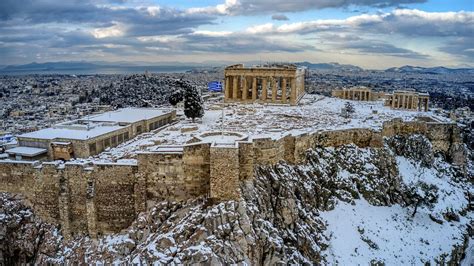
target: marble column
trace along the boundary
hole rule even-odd
[[[282,81],[282,86],[281,84],[282,90],[282,100],[281,98],[282,103],[286,103],[287,97],[286,92],[287,94],[287,82],[286,78],[283,78]]]
[[[262,101],[266,101],[267,97],[267,78],[265,77],[266,78],[262,78],[262,90],[261,99]]]
[[[230,97],[230,77],[226,77],[225,80],[225,99],[229,99]]]
[[[272,79],[271,77],[272,91],[272,103],[275,103],[276,102],[277,94],[277,82],[275,77],[273,77]]]
[[[392,108],[395,108],[396,94],[392,94],[391,98],[392,96]]]
[[[234,76],[232,77],[233,81],[232,91],[233,97],[232,97],[235,101],[238,97],[238,77],[236,76]]]
[[[297,98],[296,89],[296,82],[295,78],[291,78],[290,81],[290,104],[292,105],[296,105],[296,96]]]
[[[255,77],[253,77],[252,88],[252,100],[254,100],[254,102],[257,98],[257,78]]]
[[[248,96],[248,90],[247,81],[247,77],[243,77],[242,80],[243,84],[242,99],[243,101],[247,100]]]

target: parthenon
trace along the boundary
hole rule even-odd
[[[429,93],[423,93],[417,92],[413,90],[396,90],[391,94],[387,94],[386,97],[385,105],[395,109],[404,109],[422,111],[428,111],[429,101]]]
[[[296,105],[303,96],[305,92],[304,87],[305,68],[298,68],[294,65],[288,64],[276,64],[250,67],[246,67],[242,64],[236,64],[225,68],[225,102],[241,102],[248,103],[252,102],[289,104]]]

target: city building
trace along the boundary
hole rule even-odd
[[[416,92],[416,91],[412,89],[410,90],[397,90],[390,94],[386,95],[385,105],[390,107],[394,109],[404,109],[418,111],[428,111],[429,105],[429,94],[427,93]]]
[[[288,64],[274,64],[250,67],[245,67],[241,64],[225,67],[225,96],[224,101],[227,103],[232,102],[253,103],[251,102],[270,103],[275,103],[296,105],[303,96],[305,92],[304,86],[305,72],[305,68],[299,68],[294,65]]]
[[[44,159],[55,160],[68,160],[72,158],[85,158],[100,153],[110,147],[114,147],[142,133],[153,130],[170,123],[175,119],[176,113],[174,110],[143,108],[126,108],[95,115],[87,116],[81,119],[66,122],[58,124],[52,127],[28,133],[17,136],[19,144],[19,147],[7,151],[12,157],[24,159],[32,158],[37,159],[42,156]]]

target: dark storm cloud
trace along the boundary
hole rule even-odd
[[[232,34],[228,36],[209,36],[197,34],[193,34],[185,37],[187,41],[184,50],[208,52],[239,53],[279,52],[299,52],[311,50],[316,50],[313,46],[286,41],[278,40],[262,37],[252,35],[240,34]]]
[[[63,1],[41,0],[37,1],[29,0],[20,1],[6,0],[0,1],[0,27],[5,27],[17,25],[58,24],[58,23],[69,24],[73,26],[109,27],[115,23],[121,23],[127,25],[129,30],[128,34],[133,36],[140,35],[149,35],[190,32],[190,29],[206,24],[212,24],[215,18],[214,16],[201,14],[189,14],[184,11],[170,8],[146,7],[137,8],[123,7],[99,6],[87,1],[81,1],[67,0]]]
[[[281,14],[280,14],[275,14],[271,16],[272,20],[285,21],[290,19],[285,15]]]
[[[225,5],[227,14],[240,15],[246,15],[281,12],[294,12],[305,11],[313,9],[336,8],[344,8],[352,6],[362,6],[378,8],[391,7],[397,7],[406,4],[426,2],[428,0],[294,0],[290,1],[286,0],[240,0],[235,3],[227,2]],[[211,7],[200,10],[206,12],[212,12],[213,8]]]
[[[416,59],[426,59],[428,56],[406,49],[397,47],[391,44],[380,42],[368,40],[363,40],[365,41],[360,41],[343,44],[338,47],[345,49],[354,50],[362,54],[377,54],[389,56],[404,57]]]
[[[474,60],[474,34],[473,36],[457,38],[448,42],[447,43],[447,44],[439,49],[440,51],[454,55],[462,58],[468,61],[473,62]]]

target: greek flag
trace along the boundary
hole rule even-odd
[[[222,83],[218,81],[212,81],[208,83],[208,90],[212,92],[222,92]]]

